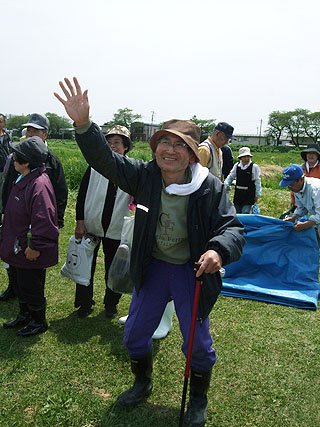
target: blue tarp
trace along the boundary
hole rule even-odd
[[[245,235],[246,243],[241,259],[227,266],[223,281],[222,295],[237,297],[291,306],[304,309],[317,310],[319,288],[318,275],[319,255],[316,234],[313,228],[299,232],[294,231],[292,223],[269,217],[258,215],[237,215],[245,228]]]

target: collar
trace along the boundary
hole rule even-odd
[[[245,170],[251,165],[252,161],[250,160],[248,164],[244,165],[242,162],[242,160],[240,160],[239,165],[242,170]]]
[[[302,194],[303,194],[304,190],[305,192],[306,184],[306,177],[304,177],[304,183],[302,189],[297,193]]]
[[[308,173],[309,173],[311,169],[313,169],[318,166],[319,162],[318,159],[313,167],[310,167],[309,162],[306,161],[305,163],[305,167]]]

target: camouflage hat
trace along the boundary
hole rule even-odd
[[[133,147],[133,145],[130,136],[130,132],[127,128],[127,127],[119,125],[115,125],[105,133],[105,137],[108,138],[108,136],[116,135],[120,135],[124,137],[126,142],[126,144],[125,144],[129,152]]]
[[[50,124],[48,119],[46,116],[36,113],[34,113],[29,116],[28,123],[25,123],[21,125],[24,127],[29,127],[29,126],[34,128],[37,129],[49,131]]]
[[[150,145],[153,152],[155,152],[160,138],[167,133],[171,133],[178,136],[188,145],[195,155],[196,161],[200,161],[199,160],[198,146],[200,142],[200,137],[201,131],[199,127],[193,122],[189,120],[184,120],[172,119],[164,123],[161,130],[157,131],[150,139]]]

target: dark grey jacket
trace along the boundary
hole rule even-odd
[[[95,169],[126,192],[134,196],[137,206],[131,261],[131,273],[133,284],[138,292],[141,287],[146,270],[152,259],[152,253],[155,242],[155,235],[160,205],[162,186],[161,172],[155,161],[145,162],[128,158],[114,153],[105,142],[105,138],[97,125],[93,123],[85,134],[76,134],[76,140],[87,162]],[[189,197],[187,220],[191,259],[194,264],[207,249],[214,249],[220,254],[224,265],[239,259],[241,255],[244,242],[242,225],[237,218],[235,210],[228,197],[221,181],[210,174],[199,189]],[[220,274],[204,274],[199,306],[201,318],[207,318],[220,292],[222,284]],[[139,204],[145,208],[140,209]]]

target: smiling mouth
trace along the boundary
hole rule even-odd
[[[166,161],[176,161],[176,158],[168,157],[163,157],[162,159]]]

